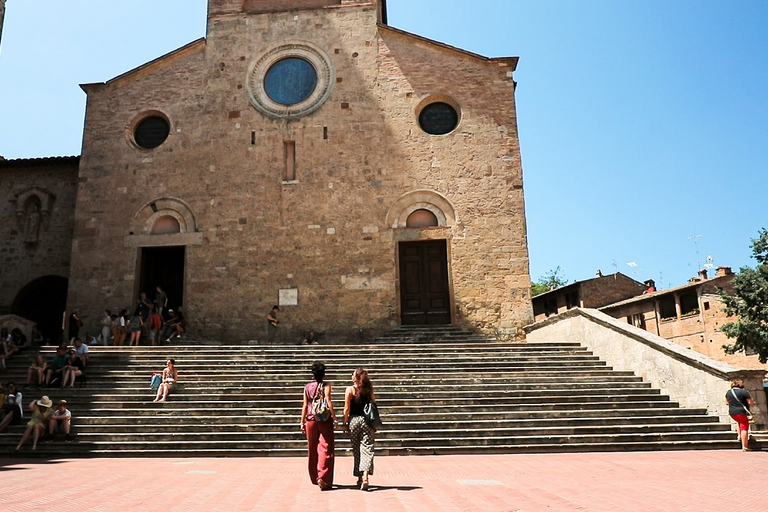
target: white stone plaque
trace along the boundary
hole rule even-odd
[[[298,306],[298,289],[292,288],[294,289],[279,289],[279,306]]]

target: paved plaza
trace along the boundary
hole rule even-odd
[[[467,511],[531,512],[538,511],[685,511],[768,510],[768,486],[766,480],[768,452],[712,451],[388,457],[376,458],[376,469],[368,493],[354,488],[350,457],[338,457],[334,490],[322,492],[308,481],[304,458],[74,459],[48,461],[1,458],[0,510],[4,512],[31,511],[207,511],[325,511],[332,512]]]

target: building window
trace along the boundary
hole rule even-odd
[[[156,115],[152,115],[141,120],[136,126],[133,135],[136,145],[144,149],[153,149],[158,147],[165,142],[169,135],[170,131],[170,125],[167,119]]]
[[[321,48],[308,41],[291,40],[281,42],[271,47],[265,48],[251,65],[247,77],[246,90],[252,106],[268,117],[278,119],[294,119],[309,115],[322,106],[329,97],[336,78],[332,60]]]
[[[427,105],[420,111],[418,119],[420,127],[427,133],[433,135],[442,135],[450,133],[458,126],[459,118],[457,110],[452,105],[439,101]]]
[[[284,146],[285,158],[285,162],[284,181],[294,181],[296,178],[296,150],[295,141],[285,141]]]
[[[302,58],[290,57],[278,61],[271,66],[264,77],[264,89],[270,99],[277,103],[284,105],[294,105],[308,99],[315,90],[318,82],[318,75],[312,64]]]
[[[557,314],[557,302],[556,298],[548,298],[544,303],[545,315],[548,316],[555,314]]]
[[[572,292],[566,293],[565,297],[567,310],[575,307],[579,307],[580,303],[579,302],[579,295],[577,290]]]
[[[634,314],[630,316],[632,317],[627,317],[630,324],[636,327],[646,330],[645,318],[643,314]]]
[[[691,316],[699,313],[698,297],[696,293],[692,292],[680,296],[680,300],[681,316]]]
[[[675,319],[677,316],[674,297],[673,295],[669,295],[662,297],[659,301],[659,309],[661,320]]]

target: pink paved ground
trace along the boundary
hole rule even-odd
[[[350,457],[337,459],[335,489],[324,492],[309,484],[304,458],[93,459],[41,461],[0,458],[0,511],[177,511],[322,511],[335,512],[462,511],[527,512],[538,511],[695,511],[768,510],[768,453],[732,451],[691,451],[677,452],[409,457],[378,457],[369,493],[354,489]]]

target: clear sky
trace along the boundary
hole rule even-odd
[[[605,274],[620,271],[639,280],[654,278],[661,289],[682,284],[712,257],[713,266],[754,266],[749,245],[761,227],[768,227],[768,14],[768,2],[737,0],[388,0],[390,26],[490,57],[519,56],[516,97],[524,173],[531,274],[533,281],[558,266],[569,281],[591,278],[599,268]],[[7,158],[79,155],[86,98],[78,84],[107,80],[205,35],[207,0],[134,0],[127,2],[96,0],[43,1],[8,0],[0,57],[0,153]]]

